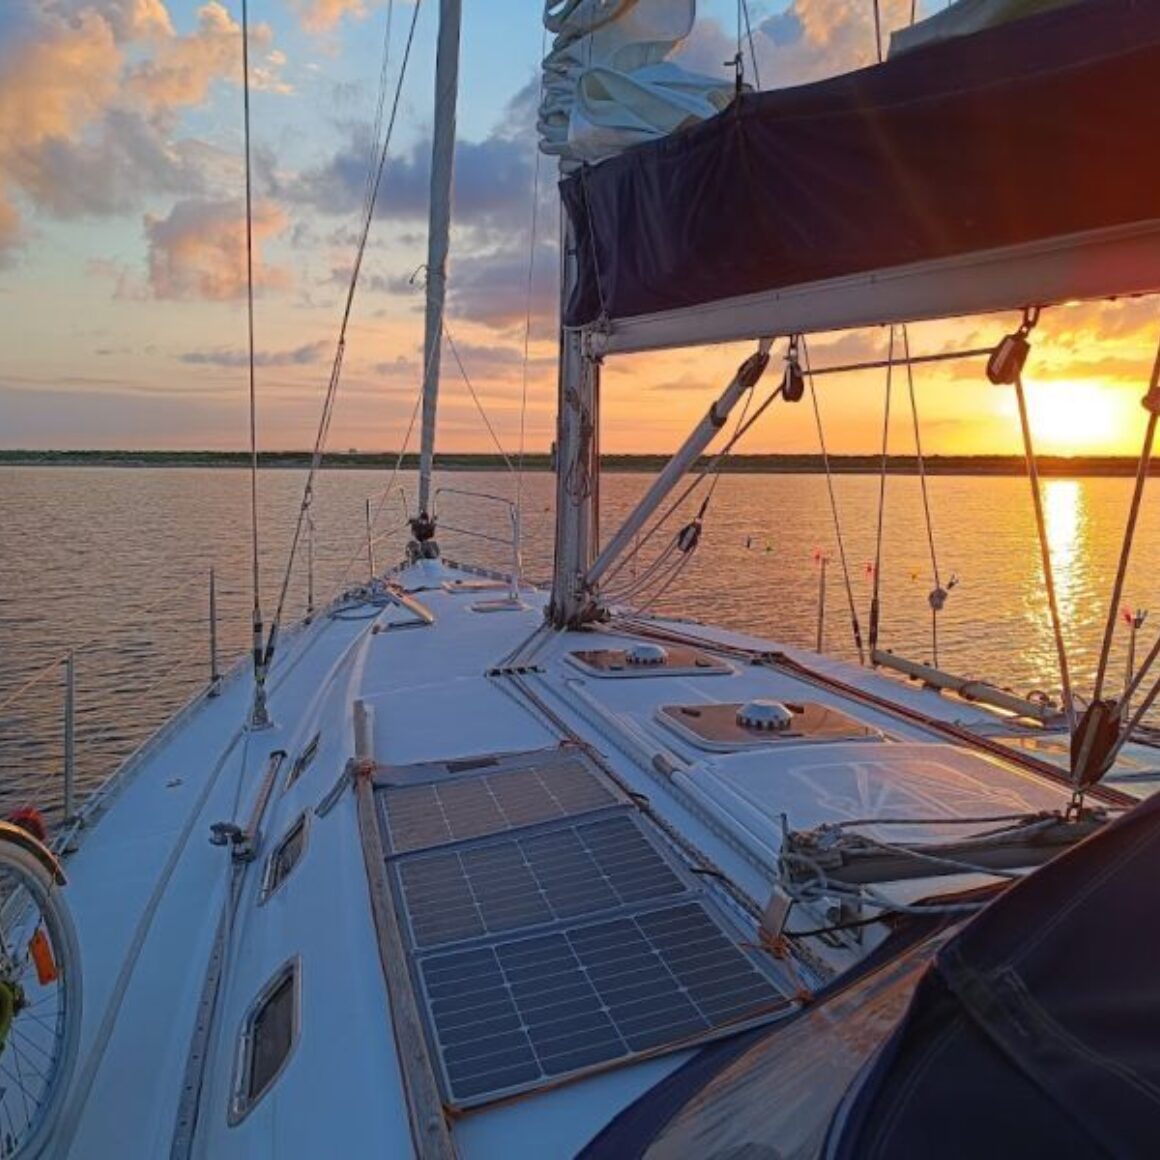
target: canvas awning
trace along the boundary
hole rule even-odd
[[[1132,0],[1086,0],[902,55],[880,65],[812,85],[741,96],[727,111],[703,124],[582,170],[561,183],[562,196],[579,242],[579,278],[564,311],[566,326],[602,323],[596,344],[606,351],[634,350],[999,310],[1029,304],[1160,291],[1160,154],[1154,146],[1160,118],[1160,5]]]

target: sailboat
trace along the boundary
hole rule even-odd
[[[1102,689],[1069,727],[1070,762],[1062,769],[997,736],[1043,725],[1023,706],[901,681],[883,672],[686,620],[632,613],[612,598],[621,563],[744,397],[777,378],[757,407],[794,405],[812,377],[804,342],[818,331],[1008,311],[986,370],[1016,390],[1039,310],[1063,301],[1160,292],[1154,135],[1160,67],[1160,9],[1131,0],[1084,0],[952,36],[943,25],[878,66],[798,89],[726,93],[665,63],[694,5],[551,3],[545,145],[565,160],[555,571],[550,593],[440,554],[432,477],[459,36],[457,0],[441,0],[420,497],[406,560],[270,642],[258,627],[253,668],[240,664],[178,714],[77,813],[60,877],[77,939],[51,967],[83,993],[73,1037],[42,1040],[39,1058],[10,1035],[0,1058],[0,1154],[81,1158],[790,1156],[1152,1155],[1158,1119],[1151,908],[1160,902],[1160,803],[1135,799],[1104,781],[1138,721]],[[745,340],[757,347],[619,531],[600,537],[600,364],[625,352]],[[562,135],[559,92],[583,94],[575,155]],[[1159,398],[1155,375],[1144,400],[1152,418],[1132,513],[1138,512]],[[697,520],[675,534],[670,564],[697,547]],[[1140,668],[1136,714],[1151,706],[1150,654]]]

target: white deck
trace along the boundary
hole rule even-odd
[[[248,819],[271,751],[288,753],[266,811],[257,856],[245,873],[208,1038],[197,1127],[188,1155],[216,1160],[373,1155],[401,1157],[414,1152],[351,788],[332,794],[355,750],[354,705],[373,709],[373,758],[380,766],[539,749],[560,743],[562,726],[596,750],[613,774],[759,906],[770,896],[783,812],[793,827],[885,815],[922,819],[1060,808],[1067,796],[1062,786],[939,741],[921,727],[768,668],[736,663],[730,676],[586,677],[564,658],[571,649],[624,646],[624,637],[598,632],[540,634],[515,660],[528,668],[519,677],[487,673],[512,657],[542,624],[543,597],[529,592],[525,611],[483,613],[472,605],[497,593],[444,590],[445,567],[428,563],[396,577],[435,618],[429,627],[390,627],[411,617],[354,609],[289,636],[273,673],[270,731],[242,731],[250,692],[247,672],[236,670],[217,699],[204,701],[125,774],[70,859],[67,895],[84,949],[85,1012],[80,1061],[58,1154],[79,1159],[174,1156],[175,1129],[214,938],[226,906],[232,864],[228,849],[209,844],[212,823]],[[451,1128],[455,1149],[466,1158],[571,1156],[614,1115],[689,1055],[680,1051],[460,1115]],[[822,701],[881,731],[881,738],[852,742],[777,742],[759,751],[725,755],[701,750],[656,720],[660,704],[745,701],[755,697]],[[299,957],[301,1036],[273,1087],[235,1127],[228,1122],[239,1028],[258,993],[284,963]],[[994,715],[869,672],[800,653],[817,670],[952,721],[990,729]],[[305,812],[307,847],[295,872],[273,896],[259,905],[263,864],[271,847]],[[900,898],[942,893],[976,880],[963,876],[911,882]],[[290,763],[317,732],[319,752],[297,781],[283,790]],[[915,824],[891,840],[946,836],[946,827]],[[723,643],[770,645],[715,632]],[[549,717],[528,702],[525,690],[541,700]],[[334,808],[317,813],[329,794]]]

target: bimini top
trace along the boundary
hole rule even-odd
[[[1156,222],[1160,155],[1145,144],[1155,138],[1160,108],[1160,5],[1132,0],[1085,1],[901,55],[877,66],[815,84],[742,96],[712,120],[583,169],[561,182],[562,195],[579,242],[579,277],[564,310],[568,327],[604,321],[614,335],[620,322],[860,275],[1067,238],[1120,235]],[[1160,289],[1160,250],[1136,251],[1127,269],[1071,250],[1042,288],[991,273],[992,288],[971,285],[960,312]],[[881,308],[911,318],[930,317],[917,300]],[[871,314],[848,325],[896,320]]]
[[[946,1157],[1001,1155],[1141,1158],[1155,1155],[1160,1109],[1160,1058],[1155,1050],[1160,1019],[1160,988],[1154,968],[1160,940],[1153,918],[1160,903],[1160,798],[1154,797],[1098,835],[1021,882],[943,947],[919,984],[906,1015],[833,1123],[826,1158],[841,1160],[936,1154]]]

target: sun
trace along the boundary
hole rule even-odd
[[[1029,418],[1037,452],[1060,455],[1123,453],[1127,437],[1134,429],[1133,416],[1124,393],[1090,380],[1062,380],[1038,382],[1027,380],[1026,387]],[[1010,406],[1014,410],[1014,398]]]

